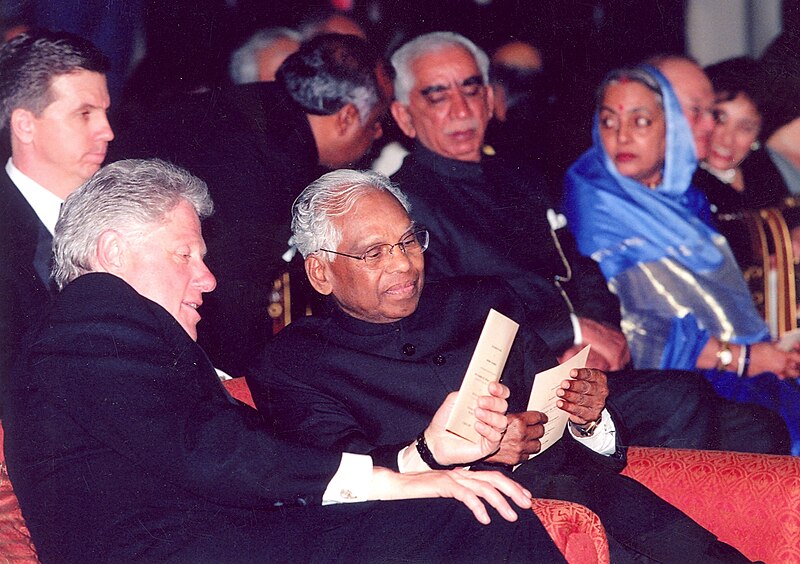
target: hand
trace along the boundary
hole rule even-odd
[[[781,379],[794,379],[800,377],[800,351],[796,346],[794,350],[787,352],[782,350],[774,343],[756,343],[751,346],[751,358],[748,370],[748,375],[753,376],[765,372],[773,372]],[[738,357],[734,356],[734,366]]]
[[[507,415],[509,423],[505,434],[501,442],[499,451],[485,460],[489,462],[514,465],[528,460],[530,454],[536,454],[541,448],[540,438],[544,435],[544,424],[548,419],[544,413],[536,411],[517,413]]]
[[[457,392],[450,393],[437,411],[425,432],[426,442],[437,463],[444,465],[461,464],[466,465],[489,456],[497,451],[508,423],[505,413],[508,408],[507,399],[511,391],[504,385],[492,382],[489,386],[489,396],[478,397],[478,406],[474,411],[476,418],[475,429],[482,437],[477,444],[447,431],[445,427],[457,397]]]
[[[517,515],[503,495],[507,496],[522,509],[529,509],[531,505],[531,493],[516,482],[498,472],[485,471],[473,472],[461,469],[446,471],[431,471],[400,474],[384,468],[374,467],[369,499],[387,500],[427,498],[453,498],[459,500],[471,510],[478,521],[487,525],[491,520],[483,501],[488,503],[498,511],[505,520],[512,521],[517,520]]]
[[[630,352],[625,337],[620,331],[588,318],[580,317],[579,322],[583,339],[583,344],[592,344],[592,350],[602,357],[607,362],[607,370],[615,371],[624,368],[631,360]]]
[[[555,405],[570,414],[570,421],[581,426],[599,419],[605,406],[605,401],[608,395],[608,390],[606,376],[601,370],[584,368],[582,369],[574,369],[569,373],[572,378],[562,381],[560,389],[556,390],[556,395],[560,398]]]

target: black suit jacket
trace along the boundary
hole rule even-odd
[[[0,388],[6,382],[10,368],[23,336],[30,327],[39,317],[55,293],[55,287],[47,275],[52,237],[31,207],[10,179],[4,168],[0,172]],[[0,394],[0,407],[3,398]]]
[[[150,550],[150,559],[219,527],[267,518],[252,512],[271,509],[276,505],[316,505],[340,462],[340,454],[312,451],[280,441],[265,433],[258,413],[228,397],[204,353],[167,311],[137,293],[120,278],[96,272],[79,277],[58,296],[41,329],[34,334],[11,375],[4,423],[7,464],[22,510],[42,560],[90,561],[113,554],[126,560]]]

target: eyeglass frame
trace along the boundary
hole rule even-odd
[[[405,247],[406,243],[402,240],[414,235],[414,237],[419,243],[418,233],[425,233],[427,239],[424,245],[420,244],[420,250],[419,254],[423,254],[427,249],[430,243],[430,233],[428,229],[422,226],[415,226],[406,232],[406,235],[402,236],[400,241],[393,244],[383,243],[372,245],[366,249],[362,255],[354,255],[320,248],[317,252],[325,252],[346,257],[352,259],[364,261],[365,265],[369,267],[379,262],[383,259],[393,256],[393,249],[399,246],[404,255],[408,255]],[[381,257],[375,259],[375,263],[368,262],[366,256],[370,250],[374,248],[388,246],[389,246],[388,254],[381,254]]]

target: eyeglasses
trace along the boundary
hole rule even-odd
[[[396,246],[406,255],[417,255],[421,254],[428,248],[429,242],[429,234],[428,229],[417,229],[403,236],[400,241],[394,244],[380,244],[369,247],[362,255],[354,255],[323,249],[318,250],[358,260],[363,260],[368,267],[373,268],[383,268],[388,262],[393,254],[393,250]]]

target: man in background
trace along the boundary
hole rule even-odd
[[[105,159],[108,144],[114,137],[106,116],[110,103],[105,77],[108,61],[91,43],[72,34],[36,31],[15,38],[0,48],[0,133],[10,141],[11,155],[0,174],[0,344],[0,383],[5,381],[22,337],[54,295],[55,288],[50,279],[52,236],[63,200],[98,170]]]

